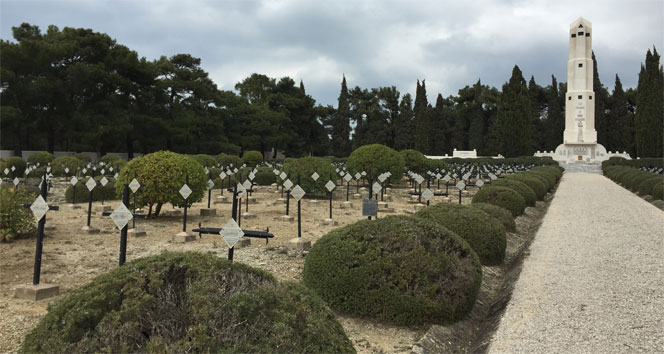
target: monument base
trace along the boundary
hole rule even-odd
[[[52,297],[59,295],[59,286],[52,284],[42,283],[37,285],[31,284],[20,286],[15,289],[15,298],[24,299],[33,301],[37,301]]]
[[[288,222],[292,222],[294,221],[294,217],[290,215],[284,215],[280,217],[279,216],[279,220]]]
[[[297,237],[290,240],[289,241],[289,247],[293,249],[302,250],[309,250],[311,247],[311,241],[303,238],[302,238]]]
[[[180,243],[184,243],[188,242],[195,241],[195,235],[191,233],[187,232],[181,232],[173,236],[173,242]]]
[[[204,208],[200,209],[200,216],[216,216],[216,209],[212,208]]]
[[[575,164],[579,163],[586,164],[600,164],[611,157],[620,157],[628,159],[632,158],[625,152],[613,152],[615,153],[607,152],[604,146],[600,144],[592,142],[587,143],[581,142],[576,142],[574,143],[567,143],[561,144],[556,148],[555,152],[538,152],[533,155],[537,157],[550,157],[557,162],[567,164]]]
[[[344,201],[346,202],[343,202],[340,206],[341,209],[352,208],[353,208],[353,203],[349,201]]]
[[[99,234],[100,232],[101,231],[97,228],[90,226],[85,226],[81,228],[81,231],[85,232],[88,234]]]
[[[147,235],[146,231],[136,228],[132,228],[127,231],[129,236],[138,237],[142,237]]]

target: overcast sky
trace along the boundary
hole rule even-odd
[[[549,85],[552,73],[561,82],[566,81],[569,24],[582,15],[593,24],[593,48],[597,56],[600,79],[612,91],[616,72],[626,87],[635,87],[646,50],[655,46],[660,53],[664,52],[664,0],[638,0],[574,1],[562,0],[490,1],[486,0],[390,1],[337,0],[229,1],[64,0],[0,0],[0,39],[12,40],[11,27],[27,22],[45,31],[48,25],[89,28],[104,33],[150,60],[179,53],[187,53],[202,59],[202,65],[220,89],[233,90],[235,83],[255,72],[277,78],[289,76],[298,82],[303,79],[307,91],[318,103],[336,105],[342,74],[346,75],[349,87],[359,86],[363,88],[394,86],[402,93],[414,94],[416,79],[426,79],[429,100],[434,101],[437,94],[456,95],[459,89],[481,78],[483,83],[500,88],[509,78],[513,65],[518,64],[527,80],[532,74],[539,85]]]

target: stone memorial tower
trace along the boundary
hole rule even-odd
[[[597,143],[597,133],[595,129],[595,121],[593,80],[592,41],[593,34],[592,25],[588,20],[581,17],[571,23],[568,35],[569,43],[569,59],[567,65],[567,92],[565,98],[565,127],[563,135],[563,143],[556,148],[555,153],[536,153],[535,156],[549,156],[562,163],[598,164],[612,156],[630,157],[625,153],[608,154],[603,145]]]

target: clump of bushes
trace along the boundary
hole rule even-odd
[[[125,184],[129,184],[136,174],[137,181],[146,186],[141,187],[136,194],[137,206],[149,206],[148,216],[154,215],[158,216],[164,203],[170,203],[177,207],[185,206],[185,201],[179,193],[180,188],[185,184],[186,175],[189,179],[188,186],[193,190],[186,202],[190,206],[195,202],[200,201],[207,190],[207,182],[208,178],[203,167],[190,157],[168,151],[160,151],[130,160],[121,171],[115,184],[116,196],[121,198]]]
[[[55,156],[52,154],[48,152],[36,152],[31,155],[28,158],[27,162],[33,165],[39,164],[40,166],[44,166],[48,164],[54,160]]]
[[[504,227],[506,231],[512,232],[516,231],[516,224],[514,219],[510,211],[499,206],[486,203],[471,203],[470,206],[481,210],[493,217],[501,223]]]
[[[203,154],[197,154],[199,155],[194,155],[192,158],[199,163],[204,167],[212,167],[217,165],[217,161],[214,156]]]
[[[660,182],[653,186],[652,193],[653,198],[661,200],[664,200],[664,182]]]
[[[399,155],[403,158],[405,165],[405,169],[412,171],[419,174],[423,174],[430,168],[429,163],[425,155],[418,151],[413,149],[407,149],[399,152]]]
[[[498,186],[490,186],[492,185],[484,187],[475,194],[472,199],[472,203],[489,203],[501,207],[510,211],[514,217],[522,215],[526,207],[525,199],[517,192],[510,188]]]
[[[658,175],[660,176],[657,176],[651,175],[639,184],[637,192],[641,195],[652,195],[653,193],[653,188],[658,184],[664,182],[664,176]]]
[[[115,184],[112,179],[108,179],[108,183],[104,187],[99,183],[102,177],[95,177],[95,181],[97,182],[97,186],[93,189],[92,196],[93,201],[98,201],[105,200],[105,201],[117,199]],[[85,185],[90,177],[81,177],[76,185],[76,203],[85,203],[89,201],[89,191]],[[73,187],[70,183],[65,190],[65,199],[67,203],[73,203]]]
[[[211,254],[191,253],[165,253],[136,260],[96,277],[90,283],[72,291],[56,303],[26,337],[20,352],[80,353],[85,352],[137,352],[170,353],[181,352],[210,353],[355,353],[352,344],[330,310],[311,290],[294,283],[278,283],[269,273],[238,263],[232,263]]]
[[[8,158],[6,162],[5,161],[5,166],[3,166],[9,170],[8,178],[12,178],[19,177],[19,178],[24,177],[24,172],[27,167],[27,163],[22,158],[15,156]],[[3,167],[3,171],[1,171],[4,175],[4,169]],[[12,167],[14,167],[14,171],[12,171]]]
[[[19,185],[18,187],[6,187],[0,188],[0,242],[5,241],[10,241],[20,236],[27,235],[34,235],[36,231],[36,221],[30,209],[24,207],[24,204],[30,204],[36,199],[36,194],[28,192],[25,188]]]
[[[538,198],[534,190],[524,183],[516,179],[501,178],[496,180],[492,181],[491,185],[507,187],[512,189],[519,193],[523,197],[525,201],[527,206],[534,206]]]
[[[330,179],[330,177],[335,178],[336,174],[335,168],[333,167],[328,159],[319,157],[305,157],[297,159],[286,159],[284,166],[284,171],[288,174],[290,174],[290,180],[296,185],[298,176],[300,177],[300,185],[306,192],[311,192],[315,189],[318,193],[327,192],[324,186]],[[318,173],[320,177],[316,182],[310,177],[314,172]]]
[[[349,172],[354,175],[355,173],[364,171],[375,179],[380,173],[391,172],[391,176],[389,180],[392,183],[396,183],[402,178],[404,171],[405,163],[402,156],[394,150],[386,146],[378,144],[365,145],[358,148],[351,153],[347,161],[346,167]]]
[[[610,164],[603,168],[604,175],[609,178],[636,193],[643,195],[651,195],[656,199],[658,190],[654,190],[656,186],[664,181],[664,176],[657,174],[644,171],[632,167],[620,165],[612,165]]]
[[[72,156],[63,156],[56,158],[51,162],[52,172],[54,176],[64,176],[65,174],[64,170],[67,168],[69,169],[69,175],[73,175],[77,171],[81,170],[86,166],[81,160],[76,158]]]
[[[103,161],[105,168],[107,175],[113,175],[117,172],[118,174],[127,162],[123,158],[113,155],[107,154],[100,158],[99,161],[101,164]],[[113,172],[110,171],[109,167],[113,167]]]
[[[507,179],[512,179],[524,183],[534,191],[536,195],[538,200],[543,200],[546,195],[549,188],[547,187],[546,182],[543,178],[536,175],[530,174],[523,172],[514,174],[504,177]]]
[[[480,209],[462,205],[454,204],[437,204],[420,210],[414,215],[435,222],[447,228],[461,237],[466,241],[479,257],[480,262],[484,265],[494,265],[502,263],[505,254],[506,244],[506,234],[505,229],[500,222]]]
[[[255,184],[263,186],[268,186],[274,183],[276,183],[277,178],[271,170],[260,170],[259,168],[259,170],[256,174],[254,181]]]
[[[362,221],[333,230],[317,241],[306,258],[303,273],[303,283],[317,293],[335,310],[343,313],[379,319],[388,322],[403,325],[430,323],[444,324],[456,321],[464,317],[471,309],[478,293],[482,275],[481,267],[477,256],[463,239],[441,225],[420,218],[405,216],[389,216],[373,221]]]
[[[223,154],[223,153],[218,155],[215,158],[218,164],[219,163],[222,167],[226,168],[231,166],[234,168],[238,168],[238,169],[244,164],[243,159],[235,155],[233,155]]]
[[[243,162],[249,167],[254,167],[263,163],[263,156],[259,151],[251,150],[246,152],[245,152],[242,157]]]

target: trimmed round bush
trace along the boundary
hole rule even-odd
[[[105,187],[99,183],[102,177],[95,177],[95,181],[97,181],[97,185],[92,192],[93,201],[98,201],[105,200],[105,201],[117,199],[116,195],[115,184],[112,180],[109,180]],[[89,200],[89,191],[85,184],[90,179],[86,177],[79,180],[76,185],[76,203],[87,203]],[[73,187],[70,183],[65,190],[65,201],[68,203],[73,203]]]
[[[89,283],[69,293],[55,304],[26,337],[19,352],[78,353],[106,352],[197,353],[355,353],[352,344],[334,315],[312,291],[296,283],[278,283],[269,273],[238,263],[233,263],[210,254],[169,252],[132,261],[98,276]]]
[[[642,171],[640,171],[640,173],[634,175],[630,181],[628,182],[628,186],[630,190],[634,192],[638,192],[640,184],[653,176],[653,174]]]
[[[473,196],[472,203],[487,203],[499,206],[510,211],[514,217],[522,215],[526,207],[526,203],[524,198],[514,190],[510,188],[498,186],[485,186]]]
[[[642,172],[638,170],[633,168],[629,171],[627,173],[621,174],[617,181],[624,187],[628,189],[631,184],[632,179],[641,173]]]
[[[664,182],[664,176],[660,175],[650,174],[650,177],[641,182],[638,187],[638,193],[641,195],[652,195],[653,190],[654,186],[661,182]]]
[[[27,162],[31,164],[32,165],[36,165],[38,162],[40,165],[47,165],[55,159],[55,157],[53,154],[43,151],[45,152],[36,152],[29,156]]]
[[[9,171],[8,177],[13,179],[15,176],[20,178],[24,177],[24,172],[27,167],[27,163],[22,158],[15,156],[8,158],[6,162],[5,161],[5,166]],[[12,167],[15,167],[14,171],[12,171]],[[4,176],[4,168],[2,173]]]
[[[451,231],[431,221],[409,216],[389,216],[373,221],[365,220],[333,230],[317,241],[306,258],[303,271],[303,283],[317,293],[334,309],[342,313],[373,318],[401,325],[412,325],[426,323],[447,324],[461,319],[471,310],[481,284],[482,270],[477,256],[465,241]]]
[[[652,195],[654,199],[664,200],[664,182],[660,182],[653,186],[652,192],[651,196]]]
[[[242,157],[243,162],[249,167],[254,167],[263,163],[263,156],[259,151],[251,150],[246,152],[245,152]]]
[[[541,178],[534,175],[528,175],[524,173],[519,173],[515,174],[509,175],[504,178],[516,180],[525,184],[531,188],[536,194],[538,200],[543,200],[548,190],[547,186],[545,185],[546,181],[543,181]]]
[[[552,175],[548,173],[541,171],[537,172],[528,171],[526,171],[521,173],[522,175],[535,178],[542,182],[542,183],[545,187],[546,193],[550,190],[555,186],[556,182],[555,176]]]
[[[513,189],[519,193],[523,197],[526,202],[526,206],[534,206],[537,200],[537,195],[534,190],[524,183],[519,181],[516,179],[511,179],[503,178],[492,181],[491,185],[501,186],[506,187]]]
[[[78,159],[84,163],[85,164],[92,162],[92,158],[86,154],[82,153],[76,153],[72,155],[72,156]]]
[[[218,163],[219,164],[223,167],[234,167],[239,168],[244,164],[243,159],[238,156],[234,155],[222,154],[224,153],[217,155],[215,158]]]
[[[290,180],[295,184],[297,184],[297,179],[300,175],[300,186],[306,191],[311,193],[315,187],[316,192],[327,194],[327,190],[324,186],[330,179],[336,177],[336,173],[335,169],[331,164],[329,160],[325,158],[315,157],[304,157],[297,159],[287,159],[284,164],[284,171],[288,174],[290,174]],[[320,177],[316,182],[310,177],[314,172],[318,173]]]
[[[516,224],[514,219],[510,211],[501,207],[494,205],[486,203],[471,203],[470,206],[481,210],[498,220],[504,227],[506,231],[512,232],[516,231]]]
[[[268,186],[274,183],[276,183],[277,178],[272,171],[261,171],[259,170],[256,174],[254,181],[255,184],[262,186]]]
[[[214,156],[203,154],[199,154],[192,156],[192,158],[199,163],[204,167],[213,167],[217,165],[217,161]]]
[[[558,166],[538,166],[533,168],[529,171],[535,172],[542,171],[550,174],[555,177],[555,182],[559,181],[563,174],[564,169],[562,169]]]
[[[416,173],[421,174],[425,173],[429,168],[429,164],[428,160],[425,155],[418,151],[413,149],[407,149],[399,152],[399,155],[403,158],[405,165],[405,169],[412,171]]]
[[[386,146],[378,144],[373,144],[360,147],[353,151],[350,155],[347,161],[346,167],[349,172],[354,175],[355,173],[364,171],[375,179],[380,174],[389,171],[392,175],[389,180],[392,183],[397,183],[403,176],[405,163],[402,156],[394,150]]]
[[[115,186],[117,198],[121,198],[125,184],[129,184],[136,174],[137,181],[144,185],[136,192],[136,200],[137,206],[149,206],[148,216],[152,215],[153,211],[158,216],[164,203],[170,203],[177,207],[185,206],[185,201],[178,192],[185,183],[187,175],[189,179],[188,185],[193,191],[186,201],[189,206],[202,199],[207,190],[207,182],[208,178],[203,167],[190,157],[168,151],[160,151],[130,160],[121,171]]]
[[[447,228],[464,239],[477,254],[482,265],[494,265],[502,263],[505,254],[506,242],[506,235],[505,230],[501,223],[486,213],[479,209],[457,204],[439,204],[420,209],[415,216],[435,222]]]
[[[103,162],[105,166],[105,170],[107,175],[113,175],[117,172],[118,174],[124,166],[128,162],[119,156],[107,154],[100,158],[98,162],[102,163]],[[113,167],[113,171],[110,171],[109,167]]]
[[[73,175],[77,171],[82,170],[86,165],[80,160],[72,156],[62,156],[58,157],[51,162],[52,172],[55,176],[61,176],[65,175],[64,169],[69,168],[69,175]]]

